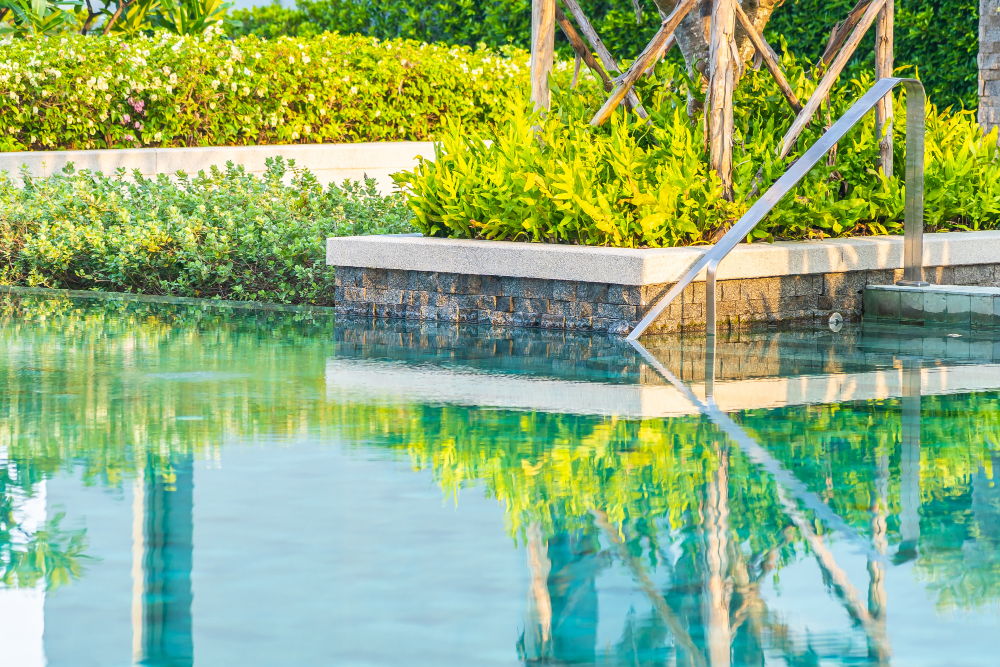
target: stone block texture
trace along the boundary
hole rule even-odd
[[[455,323],[471,323],[627,334],[673,284],[631,285],[352,267],[336,267],[335,307],[338,314]],[[878,270],[719,281],[717,296],[717,309],[720,329],[737,329],[821,321],[838,311],[848,320],[860,320],[866,285],[891,284],[902,277],[902,270]],[[705,283],[694,283],[681,294],[648,330],[649,334],[705,329]],[[934,283],[997,286],[1000,279],[1000,264],[963,267],[928,267],[924,276]]]

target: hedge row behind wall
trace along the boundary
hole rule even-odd
[[[345,142],[430,139],[446,114],[474,126],[498,116],[511,90],[527,79],[527,55],[507,48],[509,58],[492,50],[430,45],[400,40],[385,42],[362,36],[323,35],[307,39],[282,38],[271,41],[250,37],[230,41],[217,37],[179,37],[163,33],[131,39],[73,36],[0,41],[0,151],[30,150]]]
[[[298,0],[295,11],[274,4],[233,13],[244,25],[233,34],[254,34],[267,37],[319,34],[325,30],[364,34],[382,39],[399,38],[473,46],[481,42],[493,48],[508,43],[527,50],[530,39],[530,0],[409,0],[403,3],[380,0]],[[895,0],[896,65],[916,65],[933,102],[942,107],[959,104],[971,109],[977,107],[978,0]],[[783,35],[792,53],[816,61],[824,48],[835,22],[842,20],[857,0],[786,0],[773,14],[766,36],[776,47]],[[580,0],[581,5],[612,52],[619,58],[635,58],[655,32],[660,20],[652,0],[638,0],[643,9],[641,22],[637,24],[630,0]],[[857,66],[873,65],[873,38],[870,34],[859,51]],[[556,36],[562,52],[569,57],[570,51],[561,33]]]

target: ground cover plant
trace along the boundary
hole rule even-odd
[[[381,197],[372,181],[322,188],[310,173],[292,168],[290,184],[283,183],[290,168],[279,158],[269,162],[268,171],[261,179],[233,166],[192,177],[144,179],[137,173],[130,182],[122,171],[112,177],[72,171],[45,179],[25,178],[23,188],[7,175],[0,177],[0,284],[301,304],[333,305],[334,269],[325,265],[325,241],[327,237],[411,231],[410,216],[399,196]]]
[[[91,37],[76,35],[0,40],[0,147],[0,151],[112,148],[419,140],[432,139],[445,116],[460,120],[470,127],[481,127],[500,115],[511,91],[527,79],[527,55],[516,50],[498,51],[424,44],[402,40],[383,42],[361,36],[322,35],[307,39],[282,38],[271,41],[251,37],[228,41],[211,29],[199,36],[180,36],[165,32],[124,36]]]
[[[484,136],[473,136],[454,120],[443,137],[434,162],[424,161],[413,171],[397,175],[398,183],[407,190],[418,228],[427,235],[633,247],[661,247],[714,242],[801,153],[872,84],[864,77],[844,82],[830,97],[831,103],[812,123],[786,161],[775,158],[777,144],[794,117],[767,71],[747,73],[735,94],[736,124],[734,163],[735,197],[727,202],[715,173],[710,172],[702,125],[687,116],[688,80],[679,66],[665,62],[639,92],[653,120],[649,125],[620,111],[602,128],[592,128],[588,122],[602,97],[557,89],[553,109],[544,119],[530,111],[526,99],[514,97],[502,122]],[[753,233],[754,240],[794,239],[902,233],[905,105],[897,96],[895,128],[896,175],[889,179],[876,169],[878,147],[872,114],[843,140],[826,165],[817,166]],[[930,104],[926,120],[925,222],[929,231],[983,229],[1000,227],[1000,163],[996,134],[984,138],[971,112],[941,112]],[[808,98],[818,79],[786,53],[782,65],[801,100]]]

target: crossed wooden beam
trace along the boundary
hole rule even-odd
[[[554,23],[558,23],[577,56],[602,81],[608,97],[589,123],[594,126],[603,125],[621,103],[642,118],[649,117],[633,88],[638,81],[676,42],[674,33],[683,18],[703,2],[712,2],[711,40],[711,62],[708,88],[711,162],[730,194],[733,133],[732,95],[741,62],[736,62],[736,49],[732,47],[735,22],[742,27],[795,115],[795,119],[778,146],[777,155],[786,158],[829,94],[834,84],[872,24],[876,22],[876,79],[891,76],[893,67],[893,0],[860,0],[843,21],[835,26],[819,64],[823,76],[805,105],[800,102],[781,68],[779,58],[736,0],[679,0],[647,45],[624,74],[576,0],[560,0],[580,29],[580,34],[555,0],[533,0],[533,23],[532,62],[533,90],[547,89],[543,80],[549,71],[535,66],[536,58],[551,58],[551,42],[540,39],[545,26],[534,22],[536,16],[546,17],[546,12],[534,9],[549,2],[554,10]],[[888,94],[876,110],[878,136],[886,135],[880,144],[881,164],[887,176],[892,174],[892,133],[887,128],[892,122],[892,97]],[[547,107],[547,96],[532,94],[537,103]]]

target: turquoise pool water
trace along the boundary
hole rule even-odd
[[[2,665],[629,665],[747,666],[752,665],[996,665],[1000,642],[1000,342],[966,332],[858,329],[755,333],[719,340],[709,355],[703,337],[650,339],[644,352],[604,336],[381,322],[335,322],[325,314],[212,308],[201,305],[5,294],[0,296],[0,652]]]

